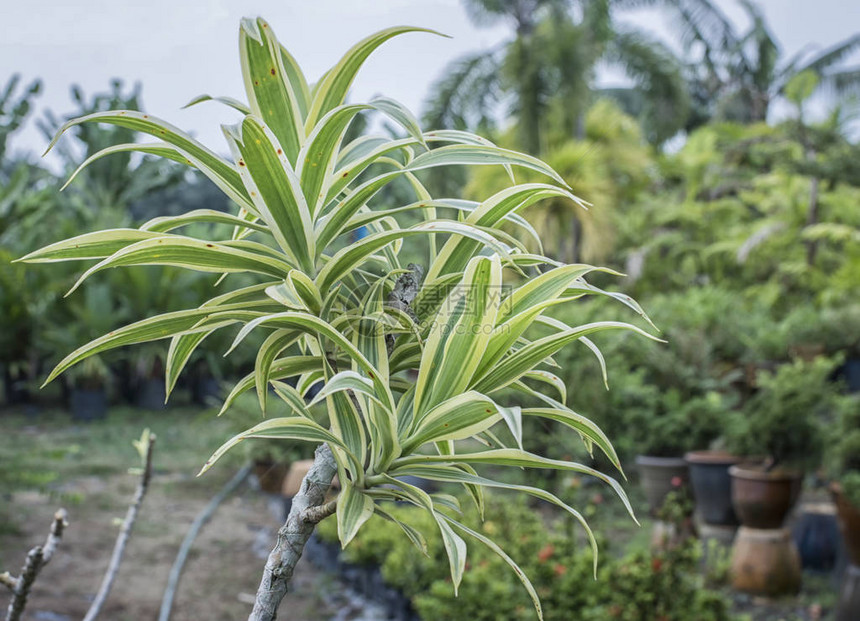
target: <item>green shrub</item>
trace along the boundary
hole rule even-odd
[[[860,508],[860,397],[852,395],[842,397],[838,403],[837,414],[834,418],[833,424],[829,426],[828,444],[833,448],[829,453],[830,460],[828,465],[832,475],[841,485],[843,494],[849,502]]]
[[[499,542],[524,571],[530,575],[544,605],[544,618],[548,621],[603,621],[614,619],[625,621],[653,621],[660,618],[669,621],[723,621],[729,619],[727,602],[717,593],[707,589],[698,569],[701,556],[701,545],[692,539],[662,552],[636,551],[616,559],[607,553],[601,556],[596,580],[594,574],[593,555],[581,544],[579,531],[548,526],[541,514],[523,503],[506,496],[487,496],[486,516],[483,522],[474,510],[467,510],[464,523]],[[379,564],[385,581],[411,598],[418,614],[424,620],[466,621],[529,620],[535,618],[528,597],[518,586],[518,581],[499,557],[480,547],[470,551],[470,556],[457,597],[452,591],[442,544],[437,536],[427,537],[428,556],[419,555],[381,519],[374,517],[344,551],[343,559],[355,563]],[[410,507],[392,506],[388,511],[391,515],[418,528],[426,516]],[[335,522],[328,520],[320,525],[320,537],[333,542],[337,540]]]
[[[834,360],[819,358],[810,362],[799,360],[781,366],[773,373],[763,372],[759,380],[760,389],[745,405],[730,427],[730,443],[734,453],[741,455],[768,457],[773,463],[793,467],[814,467],[819,463],[823,447],[822,416],[831,413],[838,403],[838,386],[828,380],[835,366]]]

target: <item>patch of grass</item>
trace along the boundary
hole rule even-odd
[[[222,478],[216,470],[211,477],[202,481],[194,478],[202,465],[215,449],[234,433],[228,421],[218,418],[213,410],[183,407],[154,412],[140,410],[125,406],[112,407],[106,419],[83,424],[74,422],[61,410],[47,410],[36,417],[13,413],[3,413],[3,424],[7,433],[0,434],[0,497],[19,491],[28,490],[48,494],[65,504],[80,503],[81,493],[63,491],[63,484],[81,477],[102,477],[127,472],[128,468],[136,466],[137,454],[131,442],[139,437],[144,428],[150,428],[158,437],[154,462],[156,473],[187,473],[189,484],[176,487],[182,493],[190,492],[194,486],[208,489]],[[0,502],[0,535],[17,533],[16,521],[22,517],[10,514],[9,502]],[[227,459],[241,459],[228,454]],[[132,492],[134,483],[129,481]]]

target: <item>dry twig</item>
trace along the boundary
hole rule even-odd
[[[35,547],[29,551],[26,561],[19,577],[12,577],[8,571],[0,574],[0,583],[8,587],[12,592],[12,599],[7,610],[6,621],[19,621],[26,605],[28,596],[38,574],[51,559],[58,545],[67,522],[67,512],[61,508],[55,513],[50,532],[44,545]]]
[[[242,484],[251,472],[251,465],[246,463],[197,516],[185,536],[171,570],[159,613],[159,621],[168,621],[174,598],[186,559],[197,536],[205,524],[211,519],[219,505]]]
[[[118,570],[135,521],[150,481],[152,469],[152,455],[156,436],[146,429],[140,440],[133,442],[141,455],[143,466],[140,478],[134,499],[128,510],[115,544],[111,559],[99,590],[83,621],[93,621],[99,613],[109,593]]]

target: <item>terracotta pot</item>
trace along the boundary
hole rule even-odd
[[[737,526],[739,522],[733,508],[731,495],[732,483],[728,468],[741,462],[742,458],[720,451],[698,451],[685,454],[685,460],[689,466],[691,484],[699,517],[705,524],[720,526]]]
[[[254,473],[259,483],[262,491],[271,494],[280,494],[282,488],[283,482],[288,470],[288,464],[263,460],[258,460],[254,462]]]
[[[781,528],[788,514],[794,506],[799,496],[803,478],[801,473],[789,471],[767,471],[763,466],[749,465],[733,465],[729,470],[732,480],[732,500],[735,511],[741,522],[745,526],[758,529],[776,529]]]
[[[635,459],[640,475],[641,482],[652,514],[656,513],[663,505],[668,494],[673,491],[689,486],[689,470],[687,464],[683,458],[639,456]]]
[[[810,362],[825,354],[825,349],[824,345],[816,343],[799,343],[789,347],[790,357],[802,359],[803,361]]]
[[[841,531],[847,547],[850,561],[852,565],[860,567],[860,509],[849,502],[842,493],[841,486],[837,483],[832,483],[831,489],[836,507]]]
[[[798,592],[801,584],[801,567],[798,553],[789,532],[785,529],[772,529],[764,530],[740,526],[733,546],[730,571],[733,588],[747,593],[772,597]]]
[[[280,493],[286,497],[291,498],[299,492],[303,479],[308,473],[314,462],[312,459],[294,461],[290,466],[281,486]],[[339,479],[336,474],[330,487],[329,492],[340,489]]]

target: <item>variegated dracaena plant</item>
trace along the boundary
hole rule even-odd
[[[149,221],[138,228],[98,231],[49,245],[22,258],[28,262],[93,261],[77,283],[109,267],[164,264],[221,275],[216,284],[226,290],[196,308],[150,317],[116,330],[73,351],[51,372],[48,381],[85,358],[115,347],[170,338],[166,369],[168,393],[194,350],[214,331],[239,326],[234,347],[253,331],[266,331],[253,372],[237,383],[223,405],[226,410],[239,394],[255,388],[263,411],[271,389],[291,407],[291,416],[265,420],[226,442],[204,466],[203,472],[240,440],[265,437],[319,443],[315,461],[266,566],[252,619],[273,619],[305,542],[319,520],[335,513],[341,542],[345,547],[374,513],[394,523],[421,550],[425,536],[386,513],[385,501],[406,501],[432,514],[447,552],[455,591],[466,563],[466,537],[490,547],[513,567],[542,615],[537,594],[525,575],[494,541],[459,522],[455,497],[428,493],[403,479],[408,475],[429,481],[461,484],[480,508],[483,487],[517,490],[555,504],[580,522],[594,545],[594,539],[581,514],[544,489],[501,483],[477,472],[482,466],[562,469],[594,476],[611,486],[632,513],[626,494],[614,479],[585,465],[551,459],[528,451],[521,424],[524,417],[547,418],[567,427],[621,468],[610,442],[595,424],[567,407],[564,381],[550,371],[553,353],[576,341],[604,360],[587,335],[610,329],[642,330],[627,323],[599,322],[573,327],[543,315],[546,310],[589,295],[611,296],[644,316],[634,300],[590,286],[584,277],[598,267],[562,264],[543,256],[536,233],[518,212],[543,198],[560,195],[581,203],[556,172],[536,158],[498,147],[477,135],[451,130],[423,132],[412,114],[392,98],[378,98],[365,104],[345,104],[346,94],[360,66],[379,45],[395,36],[424,29],[395,26],[360,41],[312,87],[263,19],[245,19],[238,38],[248,104],[228,98],[215,98],[243,114],[240,124],[223,128],[233,161],[224,159],[175,127],[155,117],[135,111],[100,112],[70,121],[57,134],[82,123],[106,123],[132,128],[159,141],[111,146],[81,164],[121,151],[143,152],[189,165],[206,175],[239,206],[235,215],[204,209]],[[508,168],[512,186],[480,202],[431,198],[417,173],[436,166],[498,165]],[[347,130],[357,115],[369,111],[381,112],[402,129],[402,139],[363,136],[347,142]],[[397,179],[409,183],[416,201],[400,206],[374,206],[374,196]],[[403,244],[418,236],[428,237],[425,267],[403,266],[399,256]],[[201,239],[176,232],[190,224],[229,224],[229,239]],[[546,175],[546,183],[515,184],[514,167],[526,167]],[[229,289],[232,273],[251,273],[259,283]],[[335,502],[324,498],[335,473],[342,487]],[[352,244],[346,240],[361,226],[370,234]],[[311,401],[306,398],[309,387],[322,381],[325,385]],[[518,394],[541,407],[517,408]],[[417,216],[419,224],[402,225],[402,215]],[[324,404],[327,415],[316,416],[316,404]]]

